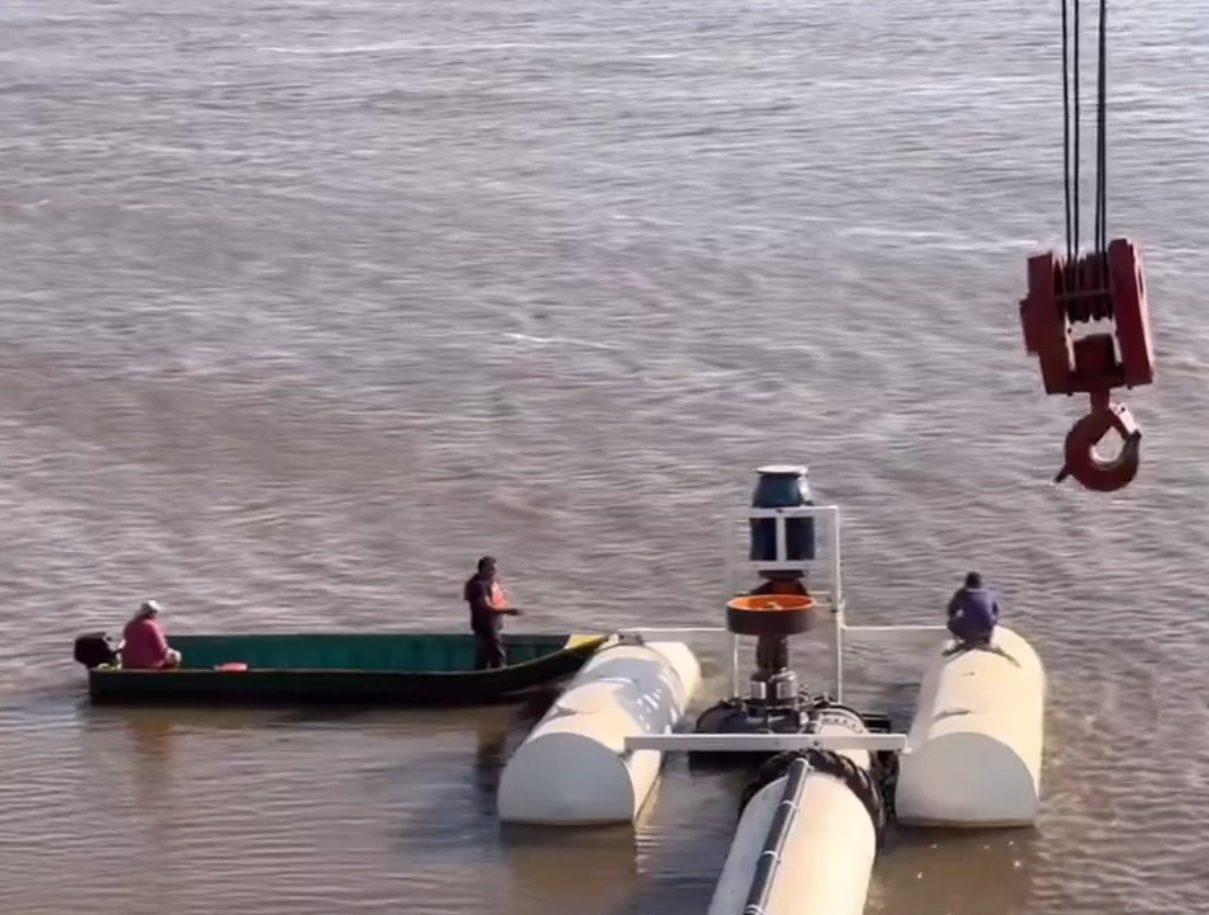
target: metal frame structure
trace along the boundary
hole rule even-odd
[[[832,504],[779,509],[747,509],[728,514],[725,532],[725,568],[727,600],[748,592],[741,584],[741,576],[748,578],[762,571],[795,571],[805,573],[822,564],[828,572],[826,586],[820,589],[811,584],[810,591],[819,603],[820,615],[826,614],[833,629],[833,651],[834,701],[842,704],[844,681],[843,654],[845,634],[880,634],[914,632],[948,632],[945,625],[849,626],[846,620],[846,605],[842,587],[841,516],[839,507]],[[782,734],[733,735],[717,734],[664,734],[626,738],[625,749],[722,753],[771,752],[816,748],[836,750],[905,751],[907,736],[902,734],[853,735]],[[811,560],[772,562],[736,560],[735,535],[741,525],[746,542],[749,521],[775,519],[778,556],[786,555],[786,520],[807,517],[824,520],[825,557]],[[741,693],[738,636],[722,626],[708,627],[643,627],[622,629],[621,637],[676,636],[703,634],[725,634],[730,636],[732,696]]]
[[[883,751],[902,752],[907,746],[907,735],[891,734],[822,735],[818,734],[671,734],[638,736],[625,739],[626,749],[639,750],[644,749],[666,751],[725,752],[767,752],[771,754],[786,751],[817,749],[878,752]],[[742,744],[741,749],[735,750],[736,744]]]

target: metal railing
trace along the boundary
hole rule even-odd
[[[727,599],[747,592],[738,584],[741,571],[749,576],[760,571],[799,571],[806,575],[820,563],[820,559],[770,563],[746,559],[736,560],[736,533],[741,528],[745,537],[749,537],[749,521],[775,519],[778,555],[786,555],[786,521],[797,518],[817,518],[825,529],[822,539],[825,544],[823,564],[827,570],[826,586],[819,588],[812,580],[810,590],[833,627],[833,699],[843,703],[844,689],[844,640],[847,635],[855,636],[916,633],[944,633],[948,628],[941,624],[873,625],[848,626],[842,580],[841,533],[842,529],[840,507],[832,505],[814,505],[793,508],[775,509],[748,508],[728,514],[726,521],[725,568]],[[739,638],[723,626],[668,627],[636,626],[614,630],[619,636],[644,640],[652,636],[659,638],[666,637],[725,634],[730,637],[732,695],[739,695],[742,687],[739,668]]]
[[[815,749],[841,751],[902,752],[907,748],[908,735],[900,733],[880,734],[684,734],[645,735],[626,737],[625,745],[626,750],[658,750],[664,752],[750,753],[774,753]]]

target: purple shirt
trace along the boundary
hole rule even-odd
[[[958,638],[966,641],[984,639],[989,639],[999,618],[1000,609],[994,595],[987,589],[971,589],[962,587],[955,592],[948,606],[949,630]]]

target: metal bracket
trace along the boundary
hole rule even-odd
[[[664,752],[694,752],[727,753],[777,752],[814,749],[835,750],[850,750],[906,752],[908,740],[907,734],[890,734],[841,735],[835,734],[672,734],[635,736],[626,738],[623,744],[627,750],[658,750]]]

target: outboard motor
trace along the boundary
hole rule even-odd
[[[80,635],[76,638],[74,646],[74,660],[87,668],[91,669],[104,665],[113,665],[118,663],[121,646],[121,642],[112,638],[103,632],[94,632]]]

